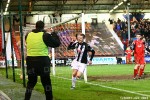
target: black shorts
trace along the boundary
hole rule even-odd
[[[43,56],[33,57],[27,56],[26,60],[27,68],[27,74],[30,75],[28,74],[41,75],[45,75],[50,74],[50,58],[47,56]]]

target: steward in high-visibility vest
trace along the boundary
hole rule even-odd
[[[52,90],[50,75],[50,59],[48,55],[48,47],[52,47],[54,48],[59,46],[60,44],[60,40],[56,33],[55,32],[47,33],[46,32],[44,29],[44,23],[42,21],[38,21],[36,24],[36,29],[32,30],[32,32],[28,33],[25,38],[26,42],[27,50],[27,55],[26,59],[27,67],[28,80],[25,95],[25,100],[30,100],[31,94],[33,89],[37,82],[37,76],[39,76],[41,77],[41,81],[44,87],[45,94],[46,98],[46,100],[51,100],[53,99]]]
[[[48,48],[44,42],[43,41],[43,37],[42,39],[44,32],[40,32],[36,33],[32,32],[30,34],[29,32],[27,39],[26,38],[27,48],[27,56],[48,56]]]

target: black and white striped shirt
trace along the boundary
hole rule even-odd
[[[75,59],[80,62],[83,63],[87,64],[88,60],[87,57],[88,59],[88,52],[92,52],[92,55],[90,57],[91,62],[94,56],[95,52],[93,49],[94,48],[92,48],[85,42],[81,43],[77,42],[71,42],[68,47],[68,50],[73,49],[74,49],[75,53]]]

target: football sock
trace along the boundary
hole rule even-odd
[[[136,69],[134,69],[134,76],[135,78],[138,72],[138,70]]]
[[[143,73],[143,70],[145,69],[141,68],[140,70],[139,77],[141,77]]]
[[[139,72],[140,66],[138,66],[137,69],[137,75]]]
[[[76,81],[76,77],[73,77],[72,75],[72,86],[75,87]]]

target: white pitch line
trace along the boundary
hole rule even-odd
[[[6,94],[0,90],[0,93],[3,96],[2,98],[0,97],[0,100],[2,100],[2,99],[12,100]],[[4,98],[3,98],[4,97]]]
[[[108,86],[97,84],[92,83],[88,82],[85,83],[88,84],[96,86],[99,86],[104,88],[113,89],[111,90],[116,90],[129,93],[138,95],[148,97],[150,97],[150,95],[140,93],[132,91],[121,89]],[[55,77],[68,80],[72,80],[67,78],[57,76],[53,76]],[[81,82],[83,81],[79,81],[77,82]]]
[[[105,88],[116,90],[129,93],[138,95],[148,97],[150,97],[150,95],[138,93],[138,92],[131,91],[117,88],[112,87],[108,86],[100,85],[101,84],[96,84],[88,82],[86,83],[88,84],[98,86]]]
[[[88,84],[98,86],[105,88],[116,90],[125,92],[138,95],[143,96],[150,97],[150,95],[143,94],[136,92],[122,89],[111,87],[98,84],[90,83],[91,82],[86,82],[86,84]],[[53,76],[55,77],[68,80],[73,80],[71,79],[57,76]],[[36,83],[40,84],[42,83],[38,82]],[[77,80],[79,81],[77,82],[83,82],[81,81]],[[139,92],[140,92],[140,91],[139,90]],[[142,91],[141,90],[141,92],[142,92]]]
[[[150,91],[136,91],[139,92],[150,92]]]

